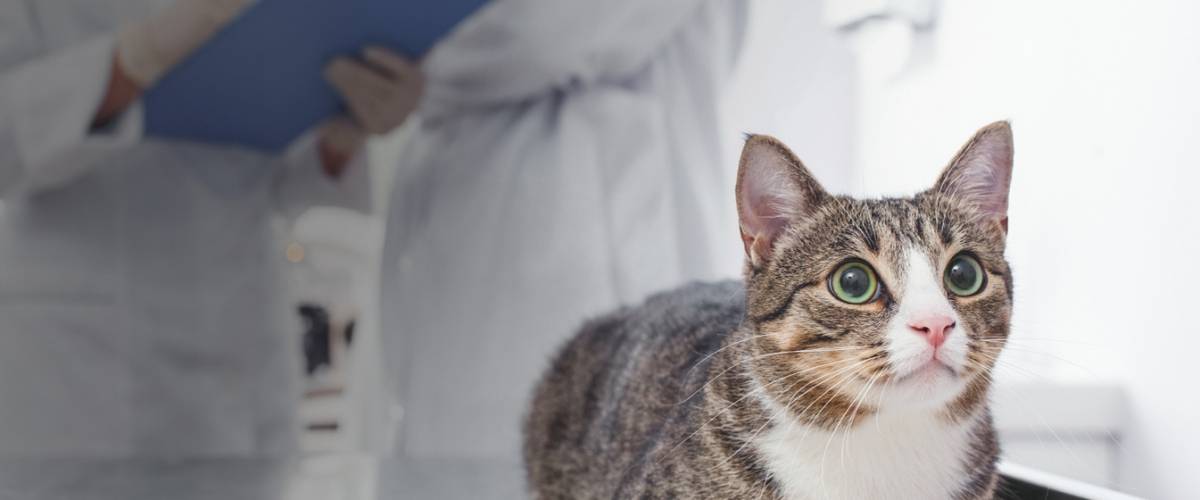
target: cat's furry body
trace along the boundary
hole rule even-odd
[[[811,480],[812,487],[841,489],[842,494],[813,494],[813,498],[936,498],[937,491],[922,491],[919,479],[908,484],[872,483],[899,473],[911,476],[931,472],[930,485],[942,485],[938,476],[948,475],[955,481],[953,498],[985,498],[993,488],[997,447],[986,408],[980,408],[969,424],[952,426],[963,434],[944,445],[957,450],[920,451],[929,441],[892,443],[912,450],[866,456],[855,446],[844,452],[841,435],[829,440],[827,432],[815,434],[805,425],[771,425],[767,419],[778,410],[752,394],[758,382],[736,367],[750,357],[749,330],[741,327],[745,312],[745,293],[741,283],[695,284],[650,298],[643,306],[624,309],[588,323],[560,354],[535,394],[538,407],[557,411],[534,411],[529,420],[525,454],[530,464],[530,478],[540,499],[659,498],[784,499],[786,471],[772,470],[774,447],[746,443],[774,443],[787,448],[791,439],[814,441],[816,460],[796,459],[799,473],[826,477]],[[886,428],[863,425],[857,441],[860,447],[906,423],[901,419],[882,419]],[[860,478],[846,475],[846,463],[877,470]]]
[[[1001,122],[982,129],[953,160],[932,189],[910,198],[865,200],[827,194],[783,144],[766,136],[749,137],[739,170],[737,207],[747,256],[745,283],[693,284],[590,322],[559,354],[536,391],[526,426],[525,456],[531,489],[539,500],[610,498],[914,499],[990,499],[995,488],[998,448],[987,403],[991,369],[1008,335],[1012,296],[1011,275],[1004,255],[1012,149],[1009,125]]]

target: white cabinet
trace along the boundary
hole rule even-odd
[[[1003,457],[1007,461],[1096,485],[1115,487],[1119,476],[1118,466],[1121,447],[1121,437],[1126,421],[1126,399],[1119,387],[1107,385],[1072,385],[1028,382],[1000,384],[994,390],[992,407],[996,425],[1000,435]]]

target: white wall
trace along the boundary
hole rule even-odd
[[[944,1],[935,31],[911,38],[899,25],[872,24],[853,36],[861,58],[854,190],[865,194],[909,193],[926,187],[957,148],[976,128],[996,119],[1012,119],[1017,150],[1011,204],[1009,254],[1015,273],[1016,314],[1007,376],[1075,381],[1112,380],[1126,386],[1132,407],[1130,429],[1123,442],[1121,487],[1149,498],[1194,498],[1200,490],[1200,399],[1195,368],[1200,352],[1200,329],[1197,325],[1200,235],[1194,194],[1200,185],[1195,149],[1200,140],[1200,5],[1191,1]]]

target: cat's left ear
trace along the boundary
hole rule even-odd
[[[1007,121],[997,121],[979,130],[962,148],[938,178],[933,191],[973,204],[983,217],[982,222],[988,224],[997,223],[1007,233],[1008,223],[1007,208],[1013,161],[1013,141],[1011,127]]]
[[[829,196],[798,158],[782,143],[773,137],[762,135],[749,135],[745,144],[740,161],[736,190],[740,230],[748,262],[753,269],[761,269],[773,258],[777,241],[789,226],[800,223],[813,214]]]

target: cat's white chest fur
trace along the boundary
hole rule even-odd
[[[788,417],[778,419],[779,425],[761,435],[754,443],[787,500],[895,499],[934,499],[952,498],[962,485],[970,444],[970,423],[947,424],[930,411],[873,417],[851,430],[840,429],[836,434],[801,424]]]

